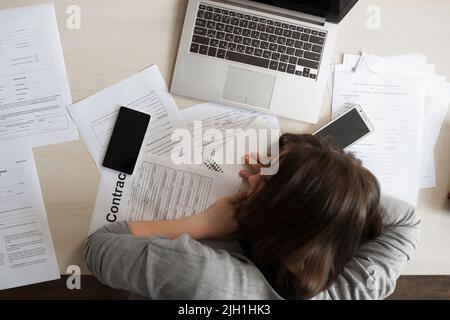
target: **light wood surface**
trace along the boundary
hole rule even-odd
[[[55,5],[73,100],[77,101],[117,82],[152,64],[157,64],[168,86],[172,76],[187,0],[56,0]],[[436,64],[437,72],[450,78],[450,6],[448,0],[361,0],[339,25],[339,33],[333,61],[340,62],[342,53],[357,53],[365,51],[383,56],[388,55],[419,52],[427,56],[430,63]],[[99,173],[82,140],[39,148],[34,151],[48,217],[61,273],[70,265],[80,265],[83,273],[87,273],[81,254],[81,246],[86,236],[95,199],[99,178]],[[418,210],[423,219],[422,238],[414,257],[404,270],[404,274],[450,274],[450,202],[446,197],[450,189],[450,113],[448,113],[435,150],[437,174],[437,187],[421,191]],[[283,132],[311,132],[329,120],[330,114],[330,100],[328,95],[324,100],[319,123],[314,126],[279,118]],[[68,5],[78,5],[81,9],[81,30],[69,30],[66,26]],[[377,30],[367,28],[368,6],[377,5],[381,11],[381,28]],[[44,2],[28,0],[0,0],[0,9]],[[181,108],[194,105],[197,101],[176,96],[177,105]]]

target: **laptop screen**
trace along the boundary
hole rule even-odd
[[[336,23],[342,20],[342,19],[350,10],[354,6],[358,0],[254,0],[254,1],[272,5],[296,11],[304,12],[310,14],[318,16],[325,17],[327,21],[334,22]]]

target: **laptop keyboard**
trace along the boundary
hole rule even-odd
[[[197,15],[190,48],[191,53],[242,63],[317,80],[317,76],[327,31],[313,29],[299,25],[295,25],[259,16],[200,3],[198,8]]]

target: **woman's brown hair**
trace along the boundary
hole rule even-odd
[[[380,190],[377,180],[372,173],[362,166],[361,162],[351,154],[343,151],[324,138],[308,135],[284,134],[280,139],[280,164],[277,174],[264,177],[264,185],[238,206],[237,213],[240,235],[248,240],[250,257],[271,281],[277,291],[284,295],[292,295],[303,298],[310,298],[329,287],[337,278],[363,241],[373,238],[381,234],[383,225],[381,212],[379,208]]]

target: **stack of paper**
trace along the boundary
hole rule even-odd
[[[418,54],[412,54],[382,58],[364,52],[362,55],[345,54],[342,64],[332,66],[330,74],[330,89],[332,96],[332,118],[336,117],[355,104],[361,105],[374,125],[375,131],[369,136],[350,148],[377,177],[383,191],[415,205],[417,204],[419,188],[435,187],[434,148],[450,102],[450,84],[446,82],[446,78],[434,73],[435,65],[428,64],[425,56]]]

